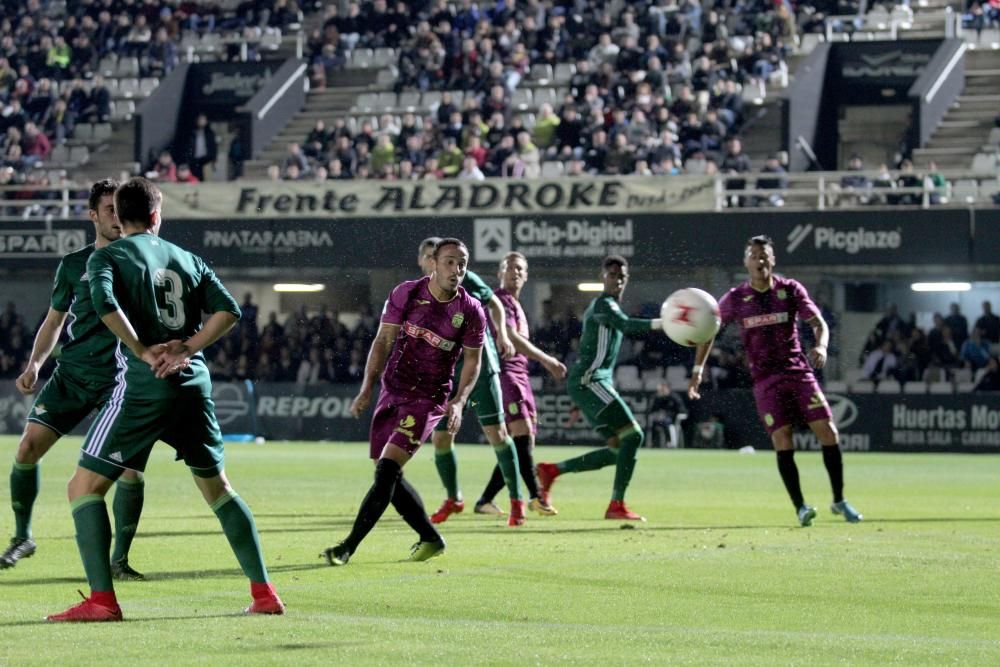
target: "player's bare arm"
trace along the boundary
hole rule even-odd
[[[560,361],[540,349],[515,330],[509,330],[510,339],[513,344],[516,351],[538,362],[554,377],[558,379],[562,379],[566,377],[567,371],[566,366]]]
[[[714,344],[714,338],[708,342],[696,346],[695,359],[692,369],[691,377],[689,381],[687,394],[690,399],[697,400],[701,398],[699,388],[703,381],[704,370],[704,366]]]
[[[36,388],[38,373],[41,367],[49,357],[57,342],[68,313],[49,308],[47,314],[36,335],[31,354],[21,375],[16,379],[15,384],[18,391],[25,395],[31,395]]]
[[[482,347],[473,348],[463,347],[463,365],[458,387],[453,398],[448,403],[445,417],[448,425],[448,431],[451,435],[455,435],[459,429],[466,404],[480,373]]]
[[[496,332],[496,344],[501,358],[506,359],[515,354],[515,346],[512,342],[510,334],[514,333],[507,330],[505,312],[502,303],[496,295],[493,295],[487,303],[487,309],[492,323]]]
[[[812,366],[817,369],[823,369],[827,360],[827,351],[829,340],[829,328],[822,316],[817,315],[806,321],[813,330],[816,345],[808,353],[809,360]]]
[[[357,418],[367,409],[370,404],[373,390],[384,370],[401,327],[399,325],[382,322],[370,349],[365,368],[364,378],[358,394],[352,401],[350,408],[351,414]]]
[[[239,318],[233,313],[226,311],[219,311],[212,314],[205,322],[201,330],[186,341],[172,340],[158,349],[158,358],[153,368],[158,379],[180,371],[190,363],[190,357],[212,344],[224,335],[237,323]]]

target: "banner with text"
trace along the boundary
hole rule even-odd
[[[705,211],[714,209],[714,179],[710,177],[673,176],[658,178],[604,178],[466,181],[432,181],[392,182],[353,180],[317,182],[309,181],[289,181],[236,184],[208,183],[194,185],[162,184],[165,215],[169,218],[220,219],[237,218],[362,218],[412,216],[449,216],[510,215],[540,213],[617,214],[675,211]]]

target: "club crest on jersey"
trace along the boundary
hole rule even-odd
[[[511,402],[508,407],[509,414],[513,415],[517,415],[519,412],[519,407],[517,402]]]
[[[461,313],[456,313],[451,320],[452,325],[456,328],[460,328],[464,320],[464,315]]]
[[[415,419],[412,415],[408,415],[400,421],[399,425],[404,428],[412,428],[415,424]]]
[[[753,300],[754,297],[753,294],[749,294],[745,296],[744,295],[743,300],[744,302],[748,302],[752,300]]]
[[[34,406],[34,411],[36,415],[40,415],[44,414],[47,410],[47,409],[44,405],[44,404],[39,403]]]
[[[783,300],[787,299],[787,293],[785,289],[780,287],[777,291],[777,295],[779,299]]]

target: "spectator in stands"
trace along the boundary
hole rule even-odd
[[[1000,359],[996,356],[991,356],[985,368],[985,372],[979,378],[973,388],[973,392],[996,392],[1000,391]]]
[[[74,115],[70,112],[64,99],[60,98],[53,103],[52,107],[48,109],[41,121],[43,130],[47,136],[51,137],[56,145],[60,145],[66,142],[66,140],[72,137],[75,126]]]
[[[443,147],[436,156],[439,168],[445,177],[453,177],[457,175],[461,169],[464,158],[462,151],[458,148],[455,137],[449,136],[445,136],[443,142]]]
[[[185,152],[185,158],[190,167],[191,173],[200,181],[206,180],[205,167],[210,165],[214,167],[218,152],[217,140],[215,133],[210,126],[206,114],[199,113],[193,130],[186,143]]]
[[[155,37],[149,46],[146,52],[145,66],[143,71],[145,76],[152,77],[165,77],[176,67],[179,61],[176,43],[170,38],[165,27],[159,27],[156,32]]]
[[[38,128],[33,122],[28,122],[25,126],[24,133],[24,137],[22,141],[23,159],[23,164],[29,168],[37,165],[47,159],[52,149],[49,138],[42,132]]]
[[[99,75],[94,77],[92,86],[87,100],[87,104],[81,114],[91,122],[98,122],[102,123],[109,122],[111,117],[111,106],[112,96],[109,88],[105,85],[104,78]]]
[[[933,317],[934,325],[928,335],[928,343],[931,355],[931,363],[937,367],[946,369],[955,367],[959,361],[959,350],[952,337],[951,331],[944,322],[943,316],[936,312]]]
[[[480,181],[485,180],[485,175],[480,169],[474,157],[466,157],[463,162],[462,170],[458,173],[457,178],[461,180],[467,180]]]
[[[862,368],[863,376],[876,382],[896,375],[898,364],[898,360],[892,340],[884,340],[879,347],[868,355]]]
[[[131,21],[131,25],[124,37],[123,43],[120,44],[121,50],[125,55],[137,57],[144,54],[147,50],[152,38],[152,32],[148,24],[147,17],[144,13],[138,13]]]
[[[176,174],[176,182],[184,184],[196,184],[201,181],[192,172],[190,166],[186,163],[182,163],[177,165]]]
[[[861,155],[856,153],[851,155],[848,163],[847,174],[841,177],[840,186],[842,194],[839,200],[842,204],[854,205],[859,204],[867,204],[870,197],[871,181],[864,173],[864,164]]]
[[[671,426],[676,426],[679,414],[686,413],[687,408],[683,399],[677,392],[673,391],[669,382],[662,382],[658,386],[650,407],[649,416],[650,436],[649,447],[674,447],[678,445],[676,438],[671,437]]]
[[[903,319],[898,313],[898,306],[894,303],[890,303],[884,316],[876,323],[875,330],[876,335],[879,342],[888,338],[904,336],[907,330],[907,326]]]
[[[292,142],[287,145],[287,153],[283,165],[283,171],[287,178],[290,170],[293,166],[296,170],[296,176],[293,180],[297,180],[298,176],[308,173],[309,169],[309,163],[307,158],[303,152],[299,143]]]
[[[777,190],[784,191],[788,188],[787,172],[781,164],[778,155],[773,155],[768,157],[762,170],[762,174],[773,174],[773,176],[762,176],[758,178],[756,185],[756,189],[769,190]],[[779,207],[784,205],[784,192],[779,192],[759,199],[759,204]]]
[[[146,175],[149,179],[161,182],[177,182],[177,166],[174,162],[172,155],[169,150],[162,150],[157,160]]]
[[[889,203],[899,205],[916,205],[922,203],[922,193],[913,191],[914,189],[923,187],[923,180],[915,173],[913,163],[908,159],[904,159],[900,164],[900,171],[896,181],[896,185],[897,189],[905,190],[903,194],[891,196],[889,198]]]
[[[1000,318],[992,312],[992,306],[990,301],[984,301],[982,304],[982,314],[976,321],[974,326],[982,331],[984,338],[995,345],[1000,343]]]
[[[968,322],[964,315],[960,312],[960,307],[958,303],[953,302],[949,304],[949,315],[943,319],[945,324],[951,329],[952,335],[956,345],[961,346],[968,337],[969,333],[968,328]]]
[[[983,337],[982,332],[979,328],[973,328],[971,335],[963,343],[960,350],[960,360],[965,367],[975,371],[985,367],[991,357],[991,343]]]

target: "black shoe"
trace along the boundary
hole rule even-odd
[[[13,537],[7,549],[0,558],[0,569],[12,568],[20,559],[30,557],[36,552],[36,543],[30,538],[23,538]]]
[[[114,579],[122,581],[144,581],[146,576],[130,567],[126,558],[111,562],[111,572]]]
[[[329,565],[334,566],[342,566],[347,564],[353,552],[343,543],[341,543],[325,550],[320,556],[327,559]]]

